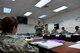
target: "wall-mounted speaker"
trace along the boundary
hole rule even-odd
[[[54,28],[59,29],[59,24],[54,24]]]

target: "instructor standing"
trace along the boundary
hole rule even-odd
[[[37,25],[35,25],[36,35],[38,36],[42,36],[42,31],[44,27],[43,26],[41,23],[41,22],[40,18],[37,23]]]

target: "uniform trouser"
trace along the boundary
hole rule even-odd
[[[42,30],[38,30],[37,32],[36,30],[36,35],[38,36],[42,36]]]

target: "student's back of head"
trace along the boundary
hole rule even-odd
[[[37,53],[36,51],[36,48],[31,46],[29,47],[29,45],[27,44],[27,42],[24,40],[23,36],[17,36],[17,35],[15,35],[17,31],[17,25],[18,25],[17,20],[14,17],[11,16],[8,16],[2,19],[1,27],[2,26],[2,31],[3,33],[1,34],[0,39],[2,41],[3,44],[2,44],[0,49],[2,49],[5,53],[35,53],[36,52]],[[30,48],[31,47],[31,48]],[[34,48],[34,49],[33,48]],[[33,50],[33,51],[32,51]]]
[[[79,26],[75,26],[75,30],[79,30]]]
[[[4,33],[12,33],[10,34],[16,33],[17,29],[18,22],[17,22],[16,18],[15,18],[11,16],[6,16],[8,17],[3,18],[1,24],[3,34]]]
[[[60,29],[65,30],[65,28],[63,27]]]

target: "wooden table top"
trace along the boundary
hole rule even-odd
[[[60,53],[80,53],[80,49],[78,49],[67,47],[76,43],[72,42],[70,42],[64,41],[62,46],[57,47],[50,49],[53,51]],[[47,40],[45,39],[38,39],[36,40],[32,41],[34,42],[43,40]]]
[[[66,42],[66,41],[62,44],[64,45],[59,47],[53,48],[50,50],[55,51],[59,53],[80,53],[80,49],[78,49],[67,47],[73,44],[75,43],[73,42]]]

